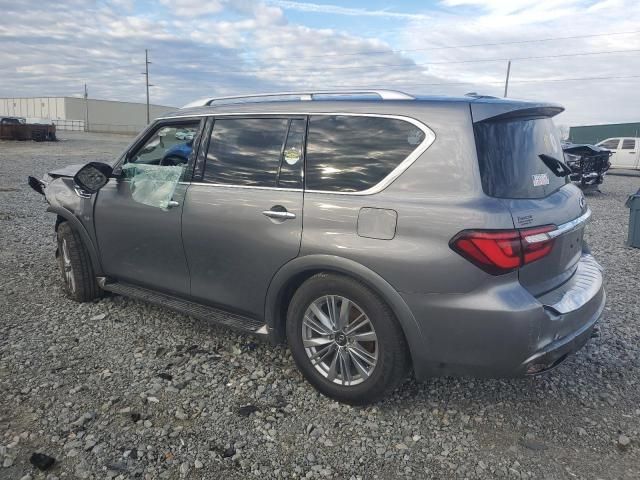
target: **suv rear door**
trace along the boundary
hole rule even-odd
[[[188,189],[182,219],[182,234],[191,277],[191,295],[200,301],[260,318],[264,315],[264,300],[269,282],[280,267],[298,255],[301,243],[303,195],[302,181],[304,144],[306,133],[306,118],[302,116],[220,116],[210,120],[208,145],[203,142],[202,157],[198,159],[194,180]]]
[[[501,199],[510,210],[515,228],[522,229],[541,227],[558,230],[559,235],[553,239],[553,246],[549,254],[520,268],[519,273],[520,282],[534,295],[540,295],[555,288],[571,277],[582,254],[584,221],[588,216],[584,198],[580,189],[570,183],[563,170],[563,164],[557,164],[564,159],[557,130],[548,112],[530,112],[526,115],[502,115],[476,122],[474,126],[480,171],[484,190],[487,195]],[[563,227],[562,232],[556,227]]]

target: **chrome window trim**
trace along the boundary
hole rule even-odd
[[[295,192],[303,192],[303,189],[288,188],[280,187],[250,186],[252,185],[242,185],[222,184],[218,183],[196,182],[179,182],[179,184],[187,185],[212,187],[235,188],[245,189],[268,190],[286,191]]]
[[[365,117],[388,118],[405,121],[412,124],[424,132],[425,136],[424,140],[401,162],[386,176],[379,182],[375,185],[365,190],[353,192],[344,192],[309,189],[304,189],[304,193],[311,193],[364,196],[378,193],[385,189],[403,173],[432,145],[436,138],[435,132],[422,122],[414,118],[401,115],[389,114],[380,114],[337,112],[243,112],[219,113],[211,112],[211,113],[192,115],[185,115],[184,118],[195,117],[206,117],[223,118],[227,116],[259,116],[267,118],[271,116],[285,116],[319,115],[352,116]],[[260,188],[280,190],[288,190],[276,187],[257,187],[238,185],[199,182],[196,184],[251,188]],[[183,117],[179,116],[173,116],[171,117],[161,117],[157,120],[164,120]]]

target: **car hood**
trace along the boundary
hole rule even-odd
[[[74,164],[70,165],[57,169],[48,172],[48,175],[53,178],[66,177],[74,177],[78,170],[86,164],[84,163],[80,164]]]
[[[577,154],[588,155],[608,153],[611,151],[594,145],[584,144],[571,144],[563,147],[563,151],[570,154]]]

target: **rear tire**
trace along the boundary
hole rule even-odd
[[[295,362],[306,379],[321,393],[338,401],[354,405],[362,405],[376,402],[394,389],[405,380],[409,367],[409,355],[404,335],[391,309],[373,292],[363,284],[346,276],[330,273],[319,273],[304,282],[295,293],[288,308],[286,330],[289,345]]]
[[[103,293],[96,281],[95,275],[89,254],[80,236],[66,221],[58,225],[57,236],[58,249],[57,253],[58,261],[62,276],[65,292],[68,297],[78,302],[87,302],[101,297]]]

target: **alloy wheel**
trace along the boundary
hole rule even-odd
[[[373,374],[378,360],[379,348],[377,336],[373,325],[366,313],[354,302],[345,297],[337,295],[327,295],[314,300],[308,307],[304,315],[302,327],[302,341],[308,358],[316,370],[327,380],[342,386],[352,386],[363,382]]]

